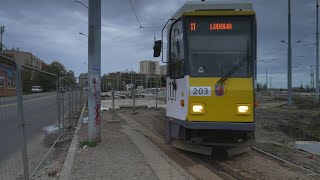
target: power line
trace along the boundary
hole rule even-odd
[[[131,8],[134,13],[135,16],[140,28],[142,29],[142,28],[146,29],[144,28],[151,28],[149,29],[158,28],[163,28],[160,26],[142,26],[142,25],[138,17],[133,5],[131,0],[128,0],[130,4]]]
[[[142,28],[143,28],[138,17],[134,8],[132,4],[131,0],[129,0],[130,5],[133,11],[138,23],[139,23],[141,29]]]
[[[148,29],[157,28],[163,28],[160,26],[148,26],[150,27],[146,26],[144,26],[140,28],[150,28]]]

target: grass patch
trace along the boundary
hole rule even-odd
[[[314,97],[305,97],[297,96],[293,98],[293,100],[294,104],[298,107],[296,108],[303,109],[307,109],[311,110],[320,109],[320,103],[318,104],[317,105],[314,101]]]
[[[288,125],[283,125],[283,124],[279,126],[280,130],[281,131],[287,135],[301,141],[320,141],[320,129],[319,124],[308,124],[300,121],[296,121],[294,124],[293,122],[286,124]]]
[[[80,142],[79,144],[82,149],[84,146],[91,147],[95,147],[99,144],[95,141],[92,141],[92,142],[85,140],[87,141],[80,141]]]

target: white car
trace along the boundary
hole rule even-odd
[[[31,92],[34,93],[38,93],[43,92],[43,89],[39,86],[32,86]]]

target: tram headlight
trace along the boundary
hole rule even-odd
[[[251,113],[250,110],[250,106],[248,105],[237,105],[237,114],[250,114]]]
[[[197,114],[204,114],[205,112],[205,108],[204,104],[192,104],[192,113]]]

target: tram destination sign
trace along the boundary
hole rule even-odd
[[[202,17],[198,18],[189,18],[186,23],[186,27],[188,31],[194,33],[194,32],[207,33],[211,33],[215,32],[217,33],[222,32],[220,33],[227,32],[241,32],[248,31],[249,28],[250,30],[250,19],[248,18],[219,18],[205,17]]]

